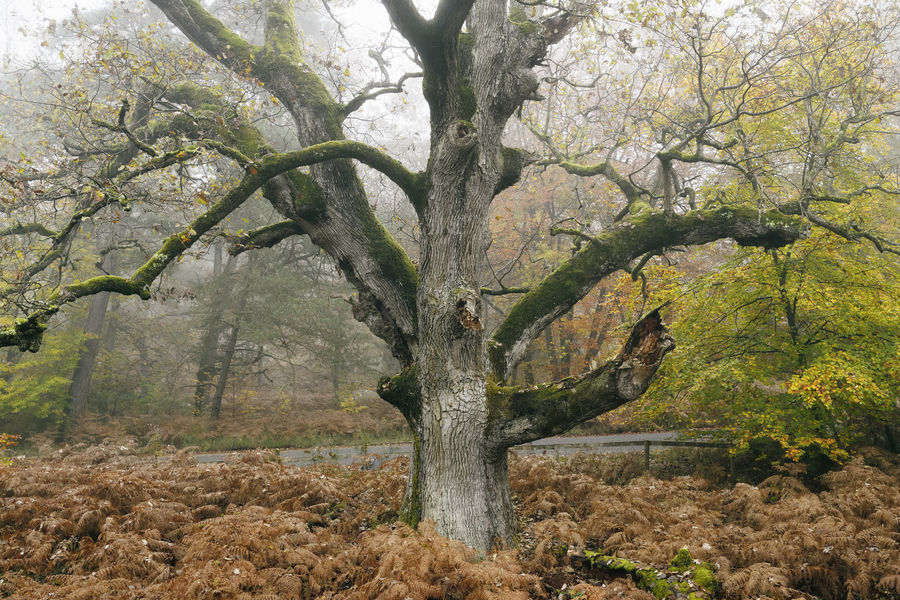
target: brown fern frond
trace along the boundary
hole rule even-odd
[[[876,586],[880,590],[889,593],[896,594],[900,594],[900,573],[893,573],[895,574],[886,575],[879,580]]]
[[[742,599],[763,596],[768,596],[777,598],[782,596],[782,592],[788,588],[789,580],[787,575],[783,570],[768,563],[761,562],[733,572],[722,580],[722,589],[727,598]]]

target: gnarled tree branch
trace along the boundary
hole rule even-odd
[[[150,285],[168,265],[190,247],[202,236],[250,197],[269,177],[279,174],[276,167],[270,166],[256,174],[246,174],[238,184],[218,202],[183,229],[167,238],[159,250],[155,253],[128,278],[105,275],[91,278],[81,282],[61,286],[52,292],[41,308],[12,326],[0,330],[0,346],[17,346],[24,350],[38,351],[47,321],[65,305],[82,297],[106,291],[149,298]]]
[[[658,308],[643,318],[634,326],[627,342],[617,357],[599,368],[582,375],[543,385],[524,389],[497,386],[489,387],[488,394],[493,417],[491,438],[499,449],[562,433],[582,422],[614,409],[644,393],[667,353],[676,346],[662,323]]]
[[[797,221],[776,211],[761,213],[751,207],[726,207],[714,210],[692,211],[683,215],[667,214],[647,208],[594,238],[515,304],[504,321],[495,332],[489,344],[488,350],[494,374],[501,380],[511,377],[529,344],[548,325],[571,308],[604,277],[627,266],[632,260],[652,251],[657,251],[669,246],[703,244],[717,239],[732,238],[742,245],[778,247],[799,239],[803,233]]]
[[[301,235],[305,232],[294,220],[287,220],[281,222],[258,228],[247,233],[232,240],[232,244],[228,251],[230,255],[235,256],[249,250],[260,248],[268,248],[274,246],[284,240],[295,235]]]
[[[357,110],[368,101],[389,93],[401,93],[403,90],[403,85],[408,79],[424,76],[421,72],[403,74],[396,83],[384,82],[367,86],[364,90],[341,107],[341,112],[344,116],[348,115]]]
[[[639,200],[642,191],[630,181],[627,177],[623,176],[607,161],[601,163],[590,165],[583,165],[567,161],[562,161],[557,163],[562,169],[571,174],[587,177],[601,175],[617,186],[626,198],[629,204]],[[545,164],[553,164],[554,160]]]
[[[36,233],[44,237],[53,237],[57,236],[59,232],[51,230],[42,224],[38,223],[16,223],[16,224],[0,230],[0,237]]]
[[[267,187],[267,197],[283,216],[297,221],[313,242],[333,257],[341,270],[364,297],[374,299],[369,305],[378,313],[365,318],[380,320],[379,330],[392,330],[392,351],[402,362],[409,363],[416,345],[416,294],[418,275],[408,256],[376,218],[352,163],[345,146],[343,154],[332,147],[331,154],[309,162],[299,161],[292,165],[309,164],[309,175],[294,171]],[[207,12],[197,0],[153,0],[180,29],[203,50],[240,75],[256,77],[286,108],[296,122],[298,139],[303,146],[311,147],[330,142],[344,142],[341,107],[331,96],[323,82],[304,61],[293,20],[293,2],[289,0],[270,0],[267,5],[265,43],[261,47],[248,44]],[[404,190],[412,193],[415,203],[415,178],[384,154],[360,151],[359,158],[385,170]]]

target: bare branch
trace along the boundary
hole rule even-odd
[[[541,21],[546,41],[548,45],[553,45],[563,40],[584,18],[584,16],[569,12],[562,12]]]
[[[642,191],[627,178],[618,173],[609,161],[591,165],[586,165],[578,164],[563,160],[564,161],[546,161],[546,164],[557,164],[568,173],[588,177],[598,175],[602,175],[617,186],[625,196],[629,204],[637,201],[640,197]]]
[[[408,79],[422,77],[423,72],[417,72],[413,73],[405,73],[396,83],[384,82],[368,85],[360,94],[350,100],[341,108],[341,112],[346,116],[359,109],[363,104],[380,96],[391,93],[401,93],[403,90],[403,85]]]
[[[498,296],[502,295],[517,294],[521,294],[528,293],[532,289],[525,287],[516,287],[504,288],[497,290],[482,287],[480,291],[482,295]]]
[[[116,132],[123,133],[131,143],[143,152],[152,157],[158,156],[158,152],[155,149],[138,139],[125,123],[125,117],[130,108],[127,98],[122,100],[121,108],[118,114],[118,121],[116,126],[99,119],[92,119],[92,122],[96,125],[110,130]]]
[[[588,235],[581,231],[569,228],[557,227],[552,227],[550,230],[550,235],[554,236],[563,234],[570,235],[589,242],[594,240],[593,236]]]
[[[822,216],[812,211],[807,211],[803,213],[809,221],[841,237],[850,241],[858,241],[865,239],[871,242],[879,252],[883,252],[900,255],[900,244],[883,238],[862,230],[857,225],[844,226],[834,223]]]

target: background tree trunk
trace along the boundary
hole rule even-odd
[[[230,255],[223,268],[222,261],[223,246],[221,242],[217,242],[214,251],[213,277],[217,280],[215,284],[220,293],[215,294],[215,299],[211,302],[210,311],[205,323],[204,333],[201,339],[198,355],[198,368],[196,378],[196,385],[192,404],[195,415],[201,415],[209,402],[210,389],[216,376],[216,366],[219,355],[219,340],[226,327],[223,321],[224,313],[228,305],[230,296],[230,285],[227,279],[235,269],[237,258]]]
[[[210,418],[217,421],[221,415],[222,400],[229,375],[233,357],[238,337],[239,326],[236,324],[231,327],[231,331],[223,354],[222,363],[219,372],[215,390],[210,406]]]
[[[84,414],[89,401],[93,371],[99,351],[101,343],[100,337],[109,304],[110,292],[101,292],[92,297],[84,329],[85,341],[75,370],[73,374],[70,389],[71,402],[70,407],[70,417],[77,418]],[[101,261],[101,269],[108,274],[113,267],[113,260],[112,253],[108,248]]]

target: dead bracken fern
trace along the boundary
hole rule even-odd
[[[393,598],[507,599],[546,598],[653,598],[632,580],[592,571],[576,559],[584,550],[596,550],[663,568],[683,546],[698,560],[715,565],[724,598],[900,598],[900,461],[894,456],[869,449],[838,471],[822,476],[817,494],[791,475],[777,475],[756,486],[738,484],[721,490],[691,476],[659,480],[604,458],[581,457],[562,463],[547,458],[513,458],[510,475],[520,526],[520,547],[483,557],[437,534],[428,522],[415,529],[395,522],[408,472],[408,459],[397,459],[374,471],[323,464],[304,469],[283,466],[271,452],[240,453],[224,464],[200,465],[186,452],[158,460],[139,457],[108,445],[49,454],[41,459],[18,460],[0,471],[0,595],[26,600],[51,598],[342,599]]]

